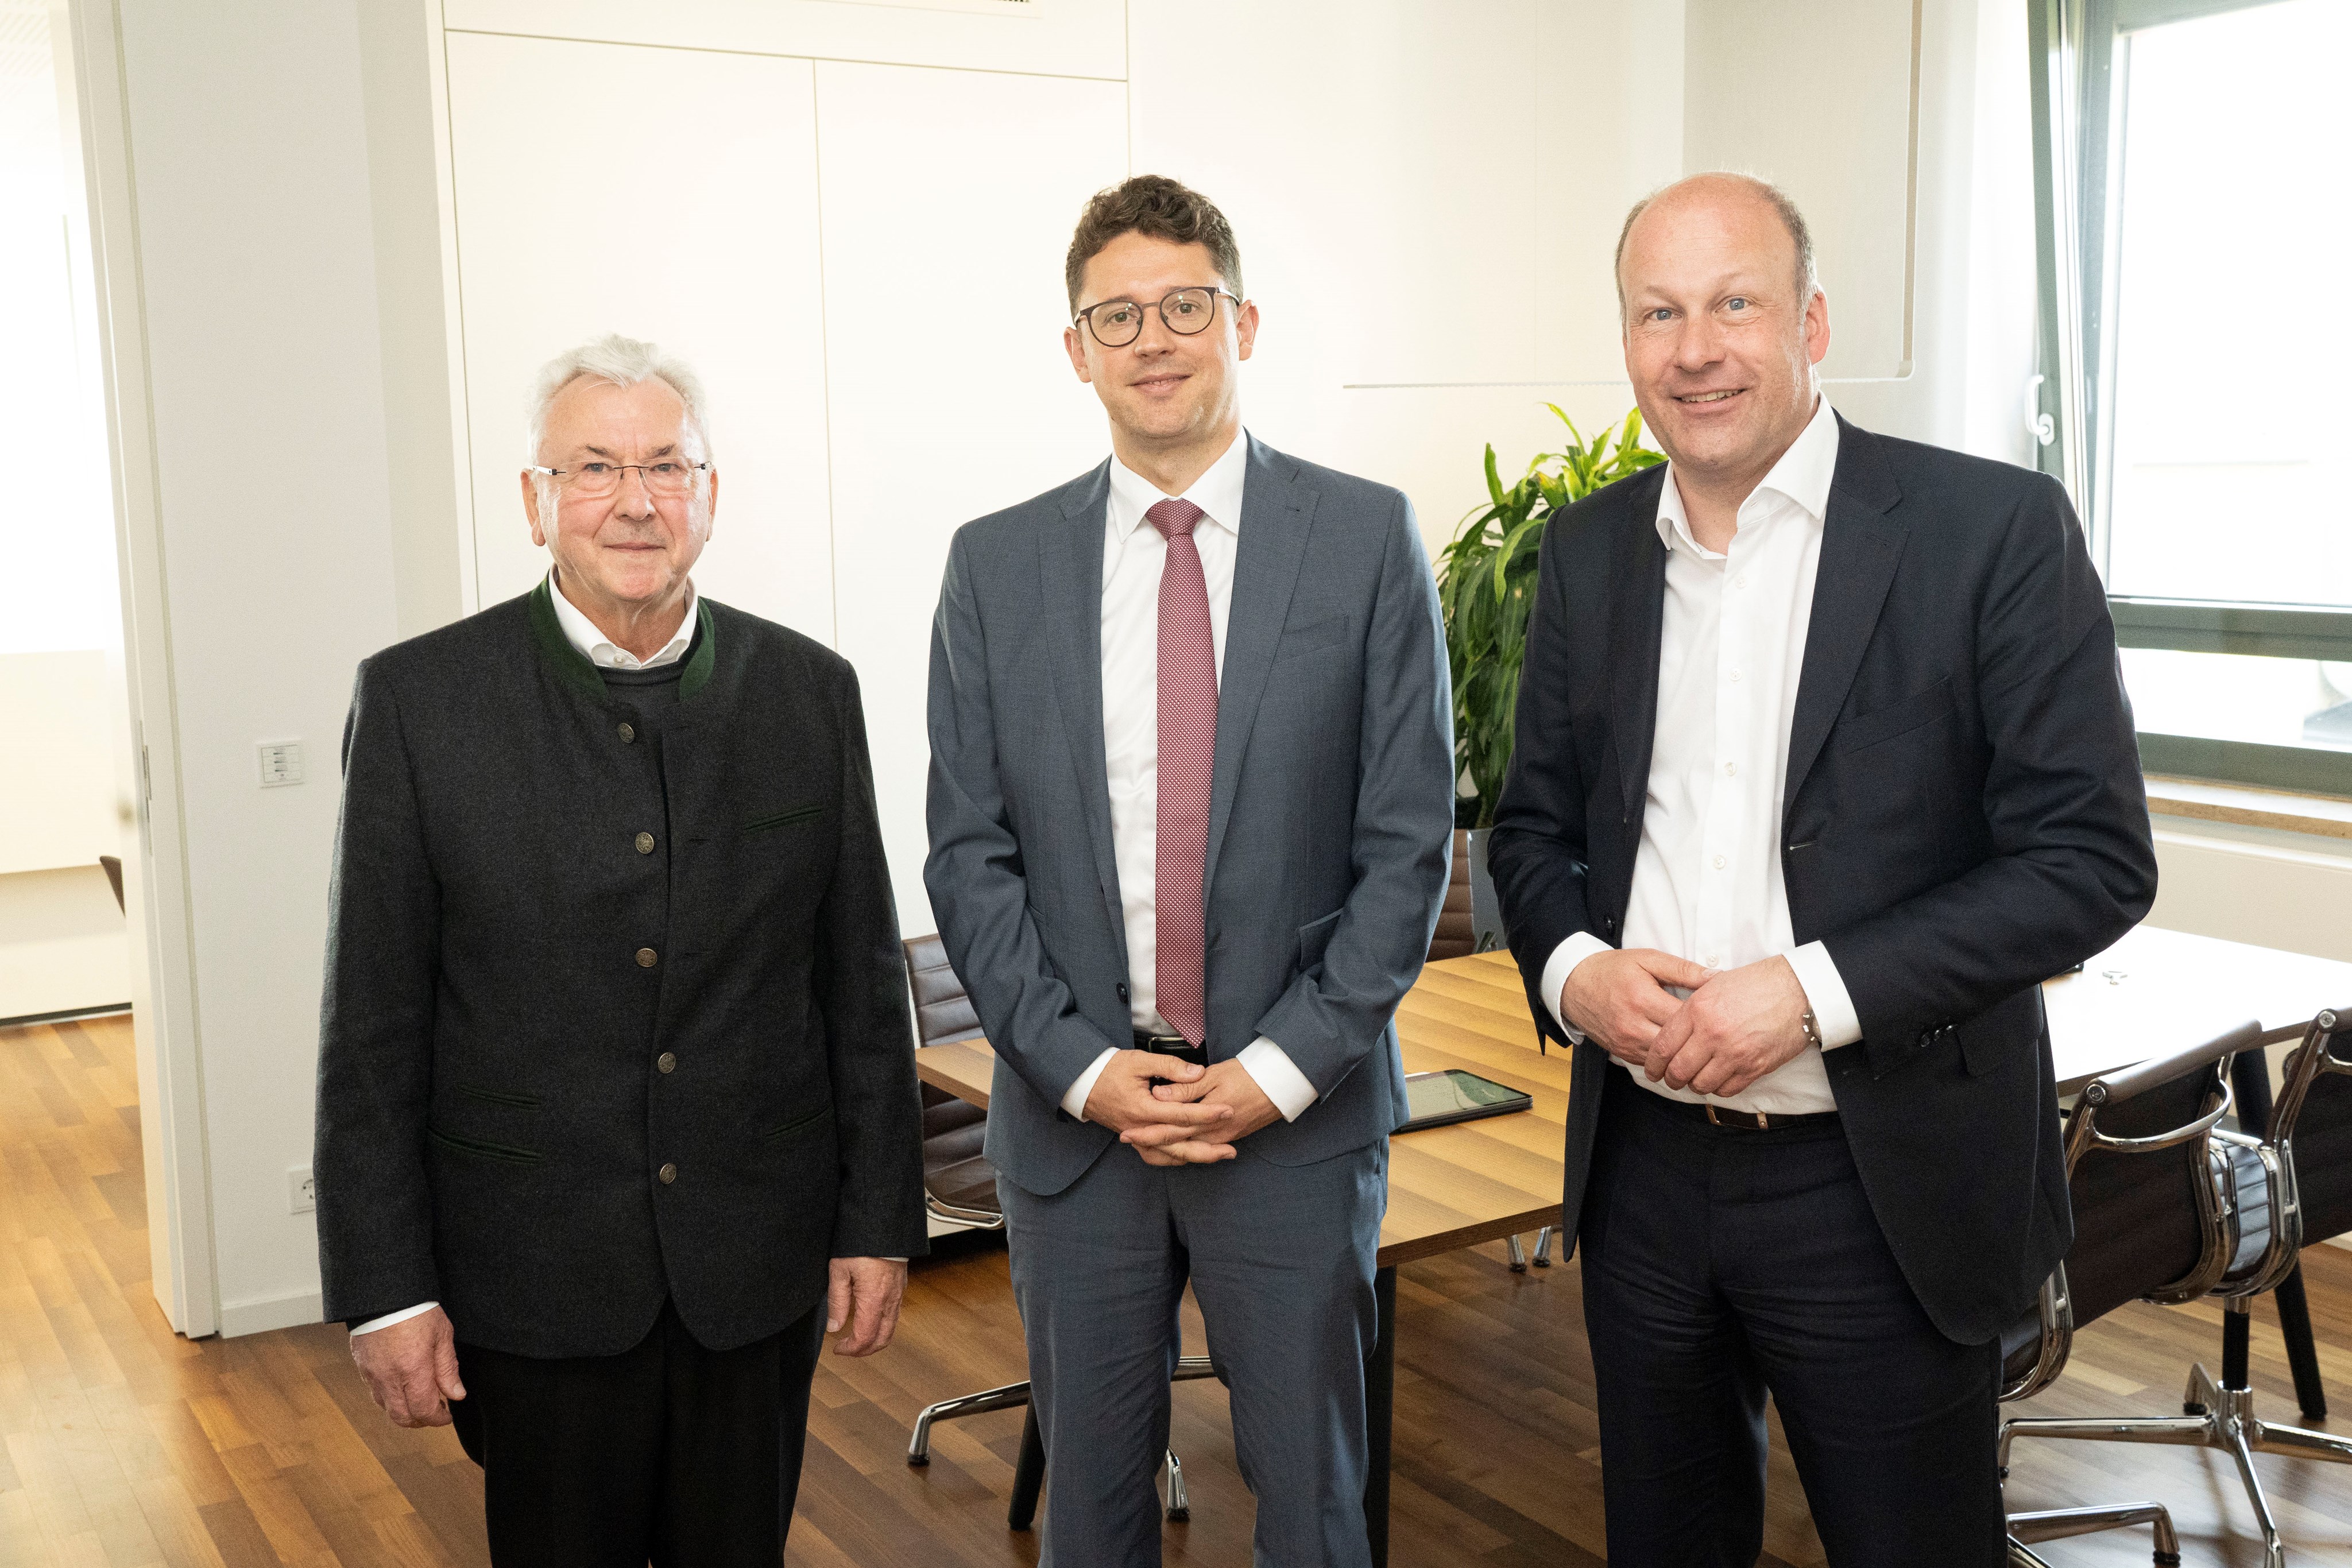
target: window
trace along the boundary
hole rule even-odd
[[[2352,433],[2322,362],[2341,257],[2352,250],[2352,215],[2335,193],[2340,63],[2352,56],[2352,5],[2321,0],[2030,0],[2042,269],[2042,465],[2069,485],[2105,574],[2149,770],[2352,795]]]

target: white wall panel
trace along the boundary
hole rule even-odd
[[[1761,0],[1687,0],[1685,165],[1689,172],[1731,168],[1780,183],[1805,212],[1816,243],[1822,283],[1832,309],[1832,345],[1822,372],[1828,378],[1889,377],[1907,374],[1914,40],[1914,6],[1900,0],[1811,0],[1799,7]]]
[[[459,34],[446,40],[479,598],[484,606],[527,590],[545,570],[546,552],[531,544],[520,497],[528,390],[538,367],[559,351],[611,330],[656,340],[689,360],[707,383],[721,485],[716,531],[696,581],[709,595],[830,642],[833,634],[814,100],[809,61]]]
[[[1559,426],[1542,402],[1559,402],[1587,428],[1632,406],[1618,346],[1609,256],[1625,207],[1680,171],[1684,72],[1681,0],[1624,7],[1610,0],[1523,0],[1472,7],[1444,0],[1371,0],[1339,19],[1328,5],[1260,6],[1244,0],[1135,0],[1132,84],[1134,167],[1184,178],[1219,203],[1237,228],[1248,289],[1264,314],[1257,351],[1244,371],[1244,416],[1256,434],[1301,455],[1402,486],[1413,500],[1432,547],[1451,537],[1465,510],[1483,495],[1482,449],[1491,440],[1507,469],[1555,444]],[[1187,41],[1201,36],[1247,37],[1250,46],[1197,58]]]
[[[1118,84],[822,62],[815,68],[822,136],[825,298],[831,365],[837,645],[861,674],[882,819],[903,930],[911,935],[934,929],[920,876],[926,844],[922,801],[929,754],[923,722],[929,629],[949,542],[956,527],[1073,477],[1108,455],[1104,416],[1092,391],[1074,378],[1059,338],[1067,312],[1061,269],[1071,230],[1086,197],[1126,173],[1125,91]]]
[[[451,28],[704,49],[1109,78],[1125,76],[1126,0],[665,0],[655,5],[641,0],[444,0],[446,25]]]

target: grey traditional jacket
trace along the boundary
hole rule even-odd
[[[383,652],[362,664],[344,741],[345,789],[333,882],[317,1103],[318,1221],[327,1316],[350,1322],[437,1299],[466,1343],[542,1358],[619,1353],[645,1336],[667,1295],[702,1343],[726,1349],[782,1329],[823,1295],[830,1257],[919,1254],[925,1248],[910,1022],[855,672],[835,653],[788,630],[702,598],[697,642],[656,732],[562,635],[543,585],[532,593]]]

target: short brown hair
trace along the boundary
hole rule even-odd
[[[1174,180],[1161,175],[1142,174],[1095,193],[1083,210],[1066,258],[1066,282],[1071,311],[1076,314],[1086,265],[1118,237],[1132,232],[1178,244],[1200,244],[1206,247],[1225,286],[1237,297],[1244,297],[1238,248],[1228,220],[1208,198]]]

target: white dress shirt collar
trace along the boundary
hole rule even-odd
[[[688,585],[684,615],[677,633],[656,653],[644,661],[612,642],[583,612],[572,603],[562,588],[559,573],[551,567],[549,578],[550,596],[558,622],[569,643],[599,669],[634,670],[659,668],[678,661],[691,645],[698,623],[698,598],[690,579]]]
[[[1827,506],[1835,469],[1839,444],[1836,417],[1825,396],[1816,393],[1816,406],[1810,422],[1739,508],[1740,527],[1769,518],[1778,509],[1759,499],[1769,492],[1795,504],[1818,528],[1825,521]],[[1679,547],[1703,559],[1721,559],[1725,557],[1701,547],[1691,532],[1672,461],[1668,462],[1655,521],[1662,542],[1671,550]]]
[[[1201,508],[1206,518],[1238,538],[1247,464],[1249,438],[1245,431],[1238,431],[1228,447],[1180,497]],[[1110,461],[1109,487],[1107,524],[1112,544],[1121,544],[1143,522],[1150,507],[1169,497],[1158,486],[1131,469],[1114,455]]]

